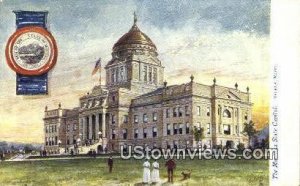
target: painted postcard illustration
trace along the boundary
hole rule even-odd
[[[229,185],[269,185],[269,158],[276,158],[276,152],[269,150],[269,116],[270,94],[268,84],[270,77],[269,61],[270,33],[270,1],[167,1],[32,1],[15,1],[1,0],[0,5],[0,40],[1,44],[0,65],[0,153],[1,157],[0,170],[0,185]]]

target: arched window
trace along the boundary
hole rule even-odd
[[[227,109],[226,108],[223,112],[223,117],[231,118],[231,114],[229,110]]]

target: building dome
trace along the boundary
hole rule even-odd
[[[114,44],[113,49],[115,51],[122,48],[127,48],[133,45],[135,45],[135,47],[142,46],[142,48],[146,47],[147,48],[156,50],[156,46],[155,45],[148,36],[139,29],[136,23],[137,21],[136,14],[134,17],[134,23],[131,29],[125,34]]]

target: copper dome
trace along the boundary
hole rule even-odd
[[[156,50],[156,46],[155,45],[147,35],[140,31],[136,24],[137,20],[135,16],[134,20],[134,24],[130,30],[125,34],[114,44],[113,49],[117,48],[121,46],[133,44],[147,45],[155,48]]]

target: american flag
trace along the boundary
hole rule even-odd
[[[96,62],[95,66],[92,72],[92,75],[94,75],[99,71],[101,70],[101,58],[99,58]]]

